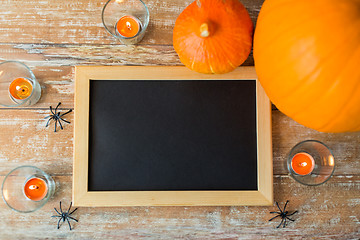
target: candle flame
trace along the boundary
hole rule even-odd
[[[30,185],[29,188],[31,190],[39,189],[40,188],[36,185]]]
[[[126,23],[126,27],[130,30],[131,30],[131,23],[127,21]]]
[[[304,162],[300,163],[300,166],[303,167],[307,166],[307,162]]]

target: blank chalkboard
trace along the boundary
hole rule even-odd
[[[196,80],[186,81],[170,80],[166,81],[122,80],[115,81],[103,80],[91,80],[90,85],[89,148],[89,178],[88,187],[89,191],[156,190],[257,190],[257,152],[256,129],[256,83],[252,80],[245,81],[239,80],[210,80],[206,81]]]
[[[144,67],[144,73],[153,70],[151,77],[139,75],[139,67],[116,67],[121,72],[109,77],[109,67],[99,67],[91,77],[88,68],[84,67],[84,76],[79,76],[77,67],[76,97],[86,91],[86,99],[76,99],[77,106],[86,108],[86,117],[77,115],[78,107],[75,108],[75,153],[78,145],[87,150],[85,173],[83,169],[81,174],[76,171],[76,153],[74,164],[74,189],[76,190],[76,175],[84,175],[81,180],[82,191],[89,194],[96,193],[96,195],[88,205],[97,206],[131,205],[131,196],[135,193],[141,195],[132,199],[135,205],[230,205],[226,202],[215,204],[207,203],[202,194],[217,194],[238,193],[236,197],[241,205],[241,193],[260,193],[261,187],[260,170],[265,161],[259,161],[259,155],[265,155],[259,149],[259,85],[256,79],[251,77],[238,79],[239,75],[233,74],[221,79],[211,78],[206,79],[183,68],[180,69],[189,75],[187,79],[180,75],[174,75],[167,67],[159,68]],[[77,127],[86,132],[86,138],[77,141]],[[194,197],[187,197],[183,203],[177,203],[179,195],[193,193]],[[116,200],[119,193],[128,195],[130,203],[123,200]],[[100,201],[106,197],[102,195],[111,195],[115,203]],[[269,116],[263,116],[263,122],[270,122]],[[264,149],[272,149],[269,145]],[[156,193],[160,199],[156,201]],[[271,145],[271,138],[267,144]],[[103,70],[103,75],[99,74]]]

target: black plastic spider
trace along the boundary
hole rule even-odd
[[[70,210],[72,206],[72,201],[70,204],[68,211],[64,212],[62,211],[61,202],[60,200],[60,213],[55,207],[54,210],[60,215],[54,215],[51,217],[59,217],[59,220],[57,225],[57,229],[59,229],[61,225],[60,224],[61,220],[63,220],[63,222],[67,221],[69,226],[70,230],[72,230],[69,219],[71,219],[77,222],[78,222],[78,220],[70,216],[71,215],[75,212],[78,208],[77,208],[70,212]]]
[[[54,132],[56,132],[57,127],[57,123],[59,123],[61,129],[63,129],[63,127],[61,123],[61,120],[65,122],[70,124],[70,122],[63,119],[62,117],[67,114],[73,111],[72,110],[72,109],[62,114],[59,113],[61,112],[57,112],[58,107],[59,107],[61,103],[60,101],[53,112],[53,109],[51,105],[50,107],[51,115],[48,116],[43,119],[45,119],[49,118],[49,120],[47,122],[45,127],[48,127],[50,120],[52,120],[52,118],[55,122],[55,128]]]
[[[280,223],[277,227],[278,229],[283,223],[283,227],[284,229],[287,224],[287,220],[294,222],[295,220],[289,218],[289,216],[291,216],[298,212],[299,211],[295,211],[292,213],[290,215],[288,211],[284,211],[286,210],[287,203],[288,205],[289,200],[287,200],[283,209],[283,210],[281,210],[278,203],[276,201],[276,204],[280,212],[270,212],[271,214],[275,213],[279,214],[268,221],[271,221],[276,218],[279,217],[282,219]]]

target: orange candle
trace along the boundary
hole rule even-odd
[[[306,153],[300,152],[302,153],[298,153],[295,155],[294,156],[291,161],[291,166],[294,172],[300,175],[307,175],[311,173],[313,171],[315,163],[313,157],[310,155]]]
[[[140,24],[138,19],[132,16],[124,16],[120,18],[116,25],[117,32],[122,36],[127,38],[134,37],[140,30]]]
[[[27,198],[34,201],[39,201],[43,199],[46,195],[48,190],[46,182],[43,179],[35,177],[30,179],[25,183],[24,190],[24,192]]]
[[[21,100],[25,99],[31,95],[33,87],[32,88],[32,84],[28,79],[24,78],[16,78],[18,79],[13,80],[10,85],[9,87],[9,91],[12,97],[16,99]]]

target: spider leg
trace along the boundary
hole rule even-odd
[[[72,206],[72,202],[71,202],[67,212],[69,213]]]
[[[61,222],[62,218],[60,218],[57,225],[57,229],[61,228],[60,227],[60,220]]]
[[[61,129],[63,129],[63,127],[61,123],[60,119],[58,119],[59,124]]]
[[[291,221],[293,222],[296,221],[292,219],[286,216],[286,220],[287,219]]]
[[[61,105],[61,102],[59,102],[55,109],[55,115],[57,112],[58,107]]]
[[[61,200],[60,203],[60,209],[61,213],[63,212],[62,209],[61,204]],[[60,214],[60,215],[61,215],[62,214]]]
[[[277,201],[276,204],[281,213],[283,212],[282,209],[281,210]]]
[[[60,217],[62,216],[54,215],[52,216],[50,217]]]
[[[66,112],[60,115],[59,117],[61,117],[73,111],[72,110],[71,108],[70,110],[69,110]]]
[[[287,220],[288,219],[284,218],[283,228],[285,228],[287,224]]]
[[[65,219],[67,220],[70,230],[72,230],[70,223],[68,219],[68,218]]]
[[[283,218],[279,225],[276,227],[278,228],[283,224],[284,218]]]
[[[57,124],[58,120],[55,120],[55,127],[54,132],[56,132]]]
[[[69,124],[72,123],[68,121],[63,119],[63,118],[60,117],[58,118],[65,122]]]
[[[285,212],[286,207],[289,201],[290,200],[287,200],[284,206],[283,212]]]
[[[55,207],[54,210],[60,215],[61,215],[57,209]],[[60,201],[60,205],[61,207],[61,203]]]
[[[67,217],[69,218],[77,222],[78,222],[78,220],[70,216]]]
[[[294,212],[286,216],[291,216],[298,212],[299,211],[294,211]]]
[[[49,107],[52,114],[55,115],[56,115],[56,110],[54,113],[52,106]]]
[[[281,216],[279,215],[278,215],[274,217],[269,220],[270,221],[271,221],[276,218]]]
[[[78,208],[74,209],[71,213],[68,214],[70,215],[75,212]]]
[[[50,121],[51,121],[53,117],[51,116],[47,122],[45,127],[48,127]]]
[[[281,212],[269,212],[272,214],[277,213],[277,214],[281,214]]]

